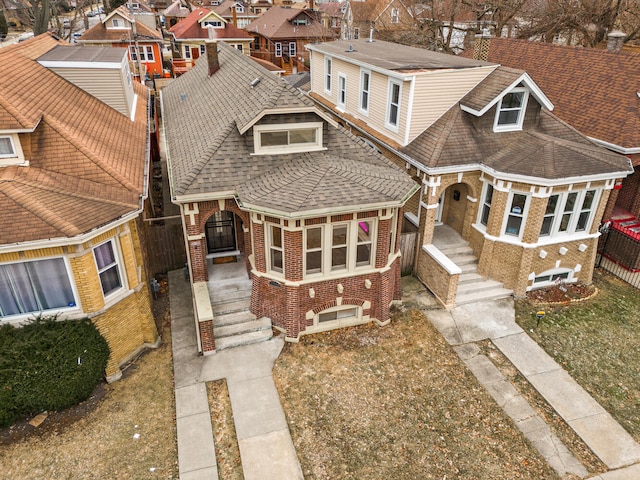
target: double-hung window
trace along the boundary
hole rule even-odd
[[[524,228],[528,195],[514,192],[510,195],[509,208],[507,215],[504,231],[505,235],[514,236],[520,238]]]
[[[397,8],[392,8],[391,13],[391,23],[399,23],[399,9]]]
[[[119,263],[113,240],[110,240],[92,249],[93,251],[104,296],[106,297],[122,287],[122,283]]]
[[[63,258],[50,258],[41,260],[0,265],[0,318],[16,315],[33,313],[65,308],[71,308],[77,306],[71,283],[68,269]]]
[[[540,233],[540,237],[552,237],[558,235],[563,235],[587,231],[590,226],[592,215],[596,205],[597,190],[588,190],[586,191],[580,191],[568,192],[551,195],[548,200]]]
[[[282,46],[281,42],[276,42],[275,45],[275,56],[278,57],[282,57]]]
[[[359,107],[361,112],[368,114],[369,106],[370,89],[371,75],[369,71],[362,70],[360,78],[360,103]]]
[[[330,94],[332,89],[332,59],[328,57],[325,57],[325,91]]]
[[[308,275],[322,273],[322,254],[323,238],[324,234],[322,225],[319,227],[307,228],[305,231],[305,273]]]
[[[139,56],[141,62],[154,62],[153,48],[150,46],[138,46],[138,54],[136,53],[136,47],[131,45],[130,50],[131,61],[137,61]],[[201,54],[202,52],[202,45],[201,47]]]
[[[497,109],[494,126],[494,131],[504,131],[521,130],[528,97],[528,91],[524,88],[514,88],[511,92],[507,93],[499,102]]]
[[[188,60],[191,59],[191,50],[189,45],[185,45],[183,46],[184,52],[184,58]]]
[[[386,126],[396,132],[398,128],[401,93],[401,85],[398,81],[390,80],[389,83],[388,102],[387,111],[387,119]]]
[[[492,184],[487,183],[485,186],[485,190],[481,207],[479,222],[485,227],[487,227],[489,219],[494,188]]]
[[[205,55],[206,51],[206,46],[205,44],[201,44],[199,47],[200,55]]]
[[[337,108],[342,109],[342,110],[346,109],[346,77],[342,74],[338,74],[338,95]]]
[[[357,234],[356,261],[356,267],[371,265],[372,251],[372,245],[373,245],[371,233],[372,226],[371,222],[362,220],[358,222]]]
[[[283,260],[284,256],[283,245],[283,231],[281,226],[269,224],[269,269],[274,272],[283,273]]]
[[[291,57],[295,57],[297,53],[296,47],[296,43],[294,42],[289,42],[289,54]]]
[[[340,224],[338,225],[332,225],[331,248],[331,271],[347,269],[348,264],[348,242],[349,224]]]

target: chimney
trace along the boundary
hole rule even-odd
[[[236,6],[235,4],[232,8],[232,22],[234,27],[237,27],[237,15]]]
[[[314,10],[314,0],[309,0],[309,8],[310,10]]]
[[[211,76],[217,72],[220,68],[220,65],[218,55],[217,43],[213,42],[206,42],[206,55],[208,66],[208,75]]]
[[[607,51],[611,53],[619,53],[623,45],[626,34],[620,31],[613,31],[608,33],[607,38],[608,36],[607,45]]]

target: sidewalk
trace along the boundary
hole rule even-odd
[[[496,346],[534,387],[575,432],[611,471],[594,478],[603,480],[640,479],[640,447],[626,431],[536,343],[516,324],[512,299],[503,300],[482,302],[458,307],[450,312],[440,311],[427,311],[428,317],[450,344],[456,346],[456,350],[464,361],[508,414],[513,413],[516,404],[521,402],[514,391],[505,391],[509,388],[501,382],[500,373],[485,355],[478,355],[474,342],[490,339]],[[516,415],[515,422],[537,447],[554,468],[563,463],[568,473],[577,467],[559,448],[558,453],[563,459],[554,458],[555,454],[547,448],[556,441],[549,437],[541,440],[543,426],[536,420],[520,412],[521,419]],[[531,424],[540,426],[531,430]]]
[[[222,351],[207,357],[197,356],[197,349],[191,292],[181,270],[169,272],[171,320],[173,347],[179,470],[181,480],[199,480],[218,479],[214,443],[205,382],[226,378],[232,407],[245,480],[260,480],[303,479],[302,473],[291,438],[279,397],[272,378],[272,367],[283,346],[283,338],[276,338],[266,342]]]

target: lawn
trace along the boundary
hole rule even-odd
[[[93,399],[67,411],[52,413],[37,430],[24,424],[15,426],[11,431],[2,432],[0,448],[0,479],[174,479],[178,479],[173,375],[169,329],[165,327],[162,346],[143,355],[130,365],[121,381],[100,387]]]
[[[509,419],[486,392],[424,315],[415,310],[404,313],[396,312],[390,325],[382,328],[369,325],[302,337],[299,344],[287,344],[276,362],[274,374],[294,442],[306,479],[455,479],[550,479],[558,477],[524,438]]]
[[[640,292],[636,289],[607,273],[596,270],[593,282],[600,292],[590,300],[563,306],[546,306],[523,300],[516,302],[516,315],[518,323],[559,363],[570,373],[572,377],[596,399],[636,440],[640,442]],[[538,326],[535,311],[544,309],[546,314]]]

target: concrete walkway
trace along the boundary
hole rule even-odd
[[[487,357],[479,354],[475,342],[490,339],[586,444],[611,471],[596,477],[603,480],[640,479],[640,447],[626,431],[536,343],[516,324],[512,299],[504,299],[461,306],[450,312],[438,310],[426,312],[430,320],[456,350],[467,365],[496,400],[514,420],[518,426],[559,473],[570,472],[582,476],[586,474],[561,444],[526,403],[507,383],[500,373]]]
[[[269,341],[222,351],[207,357],[198,356],[192,303],[189,283],[185,281],[182,271],[169,272],[170,302],[176,400],[176,416],[180,480],[201,480],[218,479],[213,435],[205,382],[226,378],[228,387],[245,480],[294,480],[303,478],[301,468],[293,445],[279,397],[272,378],[272,367],[283,346],[283,338],[276,338]]]

